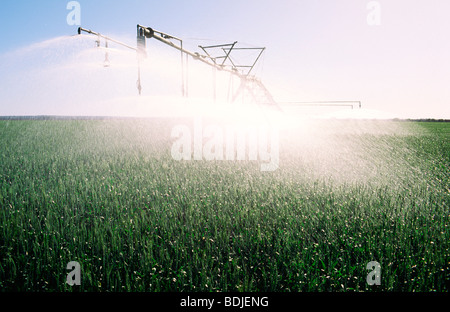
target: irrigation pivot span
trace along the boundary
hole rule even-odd
[[[85,32],[97,36],[97,45],[100,46],[100,38],[104,39],[106,49],[110,41],[138,52],[138,74],[137,87],[140,95],[142,90],[140,75],[141,71],[140,66],[140,62],[147,56],[146,51],[146,39],[154,39],[181,52],[181,89],[183,98],[188,96],[188,77],[185,65],[189,57],[201,62],[217,70],[228,72],[232,75],[239,78],[240,84],[238,88],[234,93],[232,99],[233,103],[242,94],[247,91],[256,104],[261,105],[268,106],[277,110],[282,111],[281,106],[274,99],[272,95],[260,79],[251,73],[264,51],[266,47],[258,48],[237,47],[238,41],[232,43],[207,46],[199,46],[204,53],[192,52],[183,47],[183,40],[175,36],[138,24],[137,27],[137,46],[133,47],[129,45],[94,31],[80,27],[78,29],[78,34]],[[353,108],[353,104],[357,103],[361,109],[361,101],[318,101],[314,102],[288,102],[283,104],[291,106],[348,106]],[[259,51],[253,61],[247,64],[236,64],[231,57],[232,53],[239,50],[255,50]],[[213,51],[219,51],[219,55],[213,55]],[[214,81],[214,101],[215,97],[215,79]],[[106,53],[105,62],[109,60]]]

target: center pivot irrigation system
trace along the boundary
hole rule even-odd
[[[183,40],[174,36],[137,24],[137,46],[133,47],[124,43],[101,34],[81,27],[78,28],[78,34],[85,32],[97,36],[96,42],[98,47],[100,46],[102,37],[105,41],[105,48],[108,48],[108,42],[112,42],[133,50],[137,52],[138,56],[138,73],[137,88],[140,95],[142,91],[140,62],[147,56],[146,49],[146,39],[155,39],[181,52],[181,90],[183,98],[188,96],[188,78],[187,67],[189,57],[208,65],[214,69],[214,101],[216,97],[216,91],[215,70],[224,71],[230,73],[230,81],[233,76],[239,78],[240,82],[239,88],[234,92],[230,99],[230,87],[228,93],[228,99],[234,102],[241,95],[247,92],[256,104],[268,106],[277,110],[282,111],[280,105],[276,102],[271,94],[262,82],[255,76],[251,74],[255,66],[265,50],[265,48],[245,47],[238,47],[236,42],[226,44],[206,46],[198,46],[205,53],[191,52],[183,47]],[[353,109],[355,104],[361,108],[361,102],[357,101],[322,101],[318,102],[290,102],[285,104],[292,106],[347,106]],[[257,52],[253,60],[246,64],[237,63],[232,57],[233,53],[239,50],[254,50]],[[105,59],[105,67],[109,67],[109,59],[108,52],[106,52]]]

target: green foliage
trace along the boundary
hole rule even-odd
[[[173,161],[170,152],[171,144],[170,129],[177,121],[155,120],[43,120],[39,121],[0,121],[0,288],[4,291],[342,291],[448,291],[450,274],[450,182],[450,123],[412,123],[395,125],[416,129],[405,134],[362,133],[330,134],[323,146],[333,144],[331,148],[314,150],[309,143],[295,149],[291,145],[292,136],[282,141],[280,168],[273,172],[261,172],[257,163],[249,161]],[[82,271],[82,285],[73,287],[66,285],[66,264],[71,261],[79,261]],[[382,269],[382,286],[368,286],[366,264],[378,260]]]

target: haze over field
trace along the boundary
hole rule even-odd
[[[3,149],[0,155],[0,245],[4,251],[0,259],[0,289],[7,291],[74,291],[67,283],[65,267],[69,261],[78,261],[83,269],[80,291],[213,292],[305,292],[402,291],[409,292],[448,291],[450,274],[449,153],[449,122],[345,121],[319,120],[292,135],[280,132],[279,169],[265,173],[259,168],[266,161],[242,160],[177,160],[173,158],[173,138],[169,135],[178,123],[190,120],[166,118],[150,120],[144,119],[0,121],[0,142]],[[367,283],[367,263],[378,261],[382,268],[382,285],[374,287]]]

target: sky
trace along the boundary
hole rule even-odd
[[[277,101],[334,101],[351,100],[361,101],[364,109],[372,111],[382,112],[394,117],[429,118],[450,118],[450,17],[450,0],[381,0],[377,1],[355,0],[216,0],[116,1],[94,0],[80,1],[80,26],[114,37],[135,39],[137,23],[183,38],[188,49],[196,50],[199,44],[239,42],[247,46],[267,47],[259,65],[257,73]],[[68,15],[73,11],[67,8],[69,1],[59,0],[26,1],[20,0],[2,0],[0,7],[0,54],[1,82],[7,86],[12,70],[27,72],[23,61],[19,60],[17,67],[7,66],[11,55],[19,54],[20,49],[63,36],[75,35],[79,25],[68,25]],[[15,99],[6,92],[0,95],[0,115],[14,112]],[[165,53],[164,47],[152,42],[149,48]],[[39,56],[32,60],[37,63],[43,63]]]

